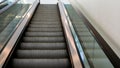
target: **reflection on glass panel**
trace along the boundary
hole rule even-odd
[[[70,4],[69,0],[60,0],[65,4]]]
[[[21,0],[22,3],[26,4],[30,4],[34,3],[35,0]]]
[[[78,36],[83,49],[88,61],[89,61],[90,67],[93,68],[115,68],[113,66],[106,55],[105,54],[98,43],[97,42],[93,35],[92,35],[90,31],[84,23],[83,19],[82,21],[82,16],[79,16],[71,5],[72,4],[67,3],[65,4],[64,4],[66,8],[71,21],[76,32]],[[83,64],[85,65],[84,62]]]
[[[5,0],[0,0],[0,4],[1,3]]]
[[[98,68],[113,68],[112,64],[111,63],[102,50],[99,46],[97,42],[91,34],[87,27],[85,26],[84,22],[81,17],[76,14],[74,10],[70,5],[66,5],[66,7],[68,11],[70,17],[74,27],[78,35],[80,41],[82,45],[84,51],[91,66],[91,67]]]
[[[1,9],[12,4],[16,2],[16,0],[0,0],[0,9]]]
[[[8,3],[6,0],[5,0],[0,0],[0,9],[1,9],[9,4]]]
[[[28,3],[26,2],[30,0],[19,0],[19,1],[8,9],[2,13],[0,15],[0,50],[4,47],[6,43],[12,35],[20,23],[19,22],[23,17],[25,13],[30,7],[33,3],[34,2],[30,3]],[[8,0],[12,2],[13,1],[15,0]],[[32,0],[34,1],[36,0]]]

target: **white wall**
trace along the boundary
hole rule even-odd
[[[76,0],[79,1],[79,8],[83,10],[81,11],[87,16],[91,23],[98,31],[104,38],[106,41],[107,39],[107,43],[112,47],[119,57],[120,57],[120,0]]]

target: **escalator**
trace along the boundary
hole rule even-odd
[[[83,16],[82,15],[78,15],[74,9],[70,4],[64,4],[60,1],[59,0],[58,4],[42,4],[38,5],[39,3],[40,2],[36,0],[34,4],[32,4],[32,8],[31,6],[28,11],[24,10],[26,11],[25,15],[22,14],[19,23],[17,24],[18,21],[16,21],[15,30],[16,31],[12,33],[12,35],[2,51],[0,57],[0,68],[102,68],[117,68],[119,65],[118,61],[120,60],[116,61],[116,55],[115,57],[115,61],[112,61],[109,56],[107,52],[103,47],[105,45],[101,45],[100,40],[95,40],[98,39],[96,36],[86,23],[86,22]],[[14,17],[18,18],[21,16],[17,15]],[[109,50],[113,56],[112,50]],[[15,6],[14,4],[13,8],[14,10],[14,6]],[[21,10],[19,9],[20,10],[15,10],[17,11]],[[9,32],[11,32],[10,29]],[[112,63],[115,62],[115,64]]]
[[[81,52],[82,50],[85,55],[84,59],[85,58],[86,57],[88,64],[86,64],[85,60],[83,59],[82,61],[85,67],[86,68],[119,68],[120,62],[118,57],[109,46],[106,42],[91,24],[89,24],[89,21],[84,16],[81,11],[78,12],[72,5],[68,4],[64,4],[66,9],[67,10],[70,22],[72,24],[73,30],[71,27],[72,32],[74,36],[74,37],[78,37],[75,40],[77,39],[77,43],[79,39],[80,45],[78,45],[79,50],[80,50]],[[75,30],[75,34],[74,32]],[[76,33],[76,36],[75,35]]]
[[[82,47],[84,51],[84,52],[86,55],[90,65],[91,65],[92,68],[100,68],[98,67],[102,68],[100,67],[105,68],[113,68],[112,63],[111,65],[110,61],[105,54],[98,43],[97,42],[93,36],[90,32],[90,31],[86,26],[83,21],[81,17],[80,19],[80,17],[77,13],[76,14],[74,9],[73,11],[73,8],[69,5],[66,6],[70,16],[72,20],[73,26],[74,26],[77,33],[79,39],[82,45]],[[74,14],[74,18],[73,16]]]
[[[105,68],[114,68],[110,61],[105,54],[96,40],[93,36],[90,31],[84,23],[82,16],[81,14],[81,18],[77,13],[74,12],[77,12],[73,9],[71,5],[66,5],[66,7],[68,11],[70,18],[75,29],[76,34],[77,32],[78,38],[79,39],[82,46],[82,48],[86,56],[91,68],[102,68],[100,67]]]
[[[59,13],[58,6],[56,5],[47,5],[49,4],[43,5],[42,4],[38,6],[36,11],[35,12],[34,16],[33,16],[31,21],[30,21],[28,26],[24,32],[21,39],[17,45],[17,46],[12,56],[8,62],[6,66],[6,68],[71,68],[71,64],[70,59],[68,52],[66,41],[64,35],[60,18]]]

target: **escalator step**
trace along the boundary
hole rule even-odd
[[[58,8],[56,7],[48,7],[50,8],[46,7],[48,8],[44,7],[40,6],[42,7],[37,8],[42,10],[38,10],[35,12],[39,11],[44,12],[42,11],[50,12],[48,11],[53,12],[57,12],[57,10],[54,10]]]
[[[71,64],[69,60],[69,57],[67,49],[66,42],[64,36],[60,19],[57,5],[39,5],[37,9],[28,26],[21,40],[20,39],[20,44],[18,44],[18,47],[13,54],[14,54],[13,56],[10,60],[9,65],[8,63],[8,68],[71,68]]]
[[[89,61],[91,61],[94,66],[94,68],[114,68],[112,64],[111,64],[109,59],[107,58],[90,58]]]
[[[81,36],[91,36],[90,32],[79,32],[78,35]]]
[[[52,12],[41,10],[42,11],[37,11],[35,16],[33,16],[34,18],[39,16],[40,18],[40,15],[46,14],[49,14],[47,15],[43,17],[47,17],[46,16],[51,17],[49,16],[48,15],[53,15],[53,18],[56,18],[54,17],[59,18],[59,16],[54,13],[58,13],[57,14],[59,13],[54,11]],[[51,9],[50,11],[52,11]],[[40,14],[40,13],[41,13],[42,14]]]
[[[46,5],[41,5],[40,7],[38,7],[38,9],[42,9],[38,11],[45,10],[49,11],[50,9],[51,11],[57,11],[52,9],[57,9],[58,7],[57,7],[54,5],[52,6],[52,5],[48,5],[47,7]],[[48,9],[48,10],[47,9]]]
[[[38,17],[37,16],[32,18],[32,20],[46,20],[47,19],[47,20],[60,20],[58,16],[53,16],[53,17],[49,16],[49,14],[47,14],[48,16],[46,16],[46,14],[44,14],[44,15],[42,14],[43,16],[41,17],[39,16]],[[45,15],[45,16],[44,16]]]
[[[90,31],[86,28],[82,28],[84,29],[78,28],[80,29],[76,29],[78,33],[79,32],[88,32]]]
[[[39,13],[43,14],[47,14],[45,13],[49,14],[51,13],[52,14],[58,14],[57,10],[50,10],[46,11],[45,9],[41,10],[37,10],[36,13],[41,14]]]
[[[59,13],[54,11],[52,12],[50,12],[42,10],[40,11],[36,11],[36,16],[33,17],[37,17],[39,15],[40,18],[40,13],[43,14],[49,14],[54,15]],[[54,17],[59,18],[59,16],[57,15],[52,18],[56,18]],[[46,15],[49,17],[51,16]],[[44,17],[46,17],[45,15]],[[37,16],[37,14],[38,14],[38,15]]]
[[[24,37],[23,40],[25,42],[64,42],[64,40],[65,42],[64,37]]]
[[[78,28],[88,28],[84,25],[86,24],[75,24],[75,27]]]
[[[17,58],[28,58],[26,59],[31,58],[53,58],[51,59],[56,58],[67,58],[67,54],[66,50],[17,50],[16,55]]]
[[[65,58],[66,59],[13,59],[12,64],[14,65],[11,65],[15,68],[71,68],[69,67],[70,65],[69,60]]]
[[[37,28],[42,27],[51,28],[49,27],[53,28],[51,27],[56,28],[61,28],[61,25],[54,25],[56,24],[52,25],[42,24],[41,25],[35,24],[30,24],[29,27],[32,28],[32,27]]]
[[[28,28],[27,31],[34,31],[38,32],[45,31],[62,31],[62,29],[60,28]]]
[[[33,21],[60,21],[56,19],[36,19],[34,20],[33,18]]]
[[[84,49],[99,49],[100,47],[98,43],[96,42],[92,43],[94,42],[88,42],[86,43],[85,41],[83,44],[82,42]]]
[[[50,37],[55,36],[63,36],[63,33],[61,32],[48,32],[50,33],[46,32],[27,32],[26,31],[25,36],[35,36],[33,37],[43,36],[41,37],[46,36],[47,37],[48,36],[52,36]]]
[[[56,19],[56,18],[59,18],[58,14],[54,14],[57,13],[58,13],[53,11],[53,13],[49,13],[49,12],[42,12],[45,10],[41,11],[39,14],[38,12],[36,14],[35,17],[33,17],[33,18],[37,17],[37,18],[48,19],[48,18],[55,18]],[[48,17],[48,18],[44,18],[44,17]],[[50,15],[53,15],[52,17]],[[42,13],[41,15],[40,13]],[[42,16],[41,16],[42,15]],[[43,18],[42,17],[43,17]]]
[[[86,48],[85,53],[88,54],[89,58],[95,58],[95,59],[99,58],[103,59],[101,58],[106,58],[106,56],[102,50],[101,49],[97,49],[93,48],[94,49],[87,49]]]
[[[32,24],[41,25],[60,25],[60,22],[58,21],[51,22],[49,21],[31,21],[31,22],[30,26],[31,24],[34,25]]]
[[[64,43],[22,43],[20,46],[21,49],[41,49],[42,50],[47,49],[51,50],[64,49],[66,48],[66,44]]]
[[[43,21],[41,20],[49,21],[47,20],[53,21],[51,20],[55,21],[59,21],[61,19],[56,18],[56,15],[55,18],[51,18],[47,16],[45,17],[33,18],[31,19],[34,20],[38,20]],[[43,15],[42,13],[43,17],[45,14]],[[49,15],[49,14],[48,13],[48,15]]]
[[[79,37],[82,41],[87,43],[88,42],[94,42],[96,40],[91,36],[83,36]]]

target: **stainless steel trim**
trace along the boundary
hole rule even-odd
[[[82,46],[81,43],[80,43],[77,35],[71,21],[66,9],[65,10],[65,6],[64,8],[66,13],[66,17],[68,21],[69,26],[71,30],[72,34],[74,38],[74,40],[76,44],[77,49],[81,58],[81,60],[85,68],[90,68],[90,66],[86,56],[83,49],[82,50]]]
[[[77,35],[71,22],[69,17],[67,17],[69,22],[69,24],[72,34],[74,37],[75,42],[78,50],[79,52],[79,54],[81,58],[81,60],[85,68],[90,68],[90,65],[84,52],[82,48],[82,45],[80,43]]]
[[[59,7],[61,18],[63,26],[67,40],[69,50],[70,56],[72,62],[73,68],[83,68],[82,63],[81,64],[80,60],[76,47],[75,42],[70,29],[69,26],[69,25],[66,14],[68,13],[65,11],[65,8],[62,2],[60,0],[58,4]]]
[[[21,23],[14,33],[13,35],[6,45],[6,46],[3,50],[0,55],[0,68],[2,68],[7,58],[12,50],[12,49],[14,46],[19,36],[24,28],[30,20],[32,16],[35,9],[39,3],[39,0],[36,0],[34,4],[33,5],[23,17],[24,17],[23,20],[20,21]]]

